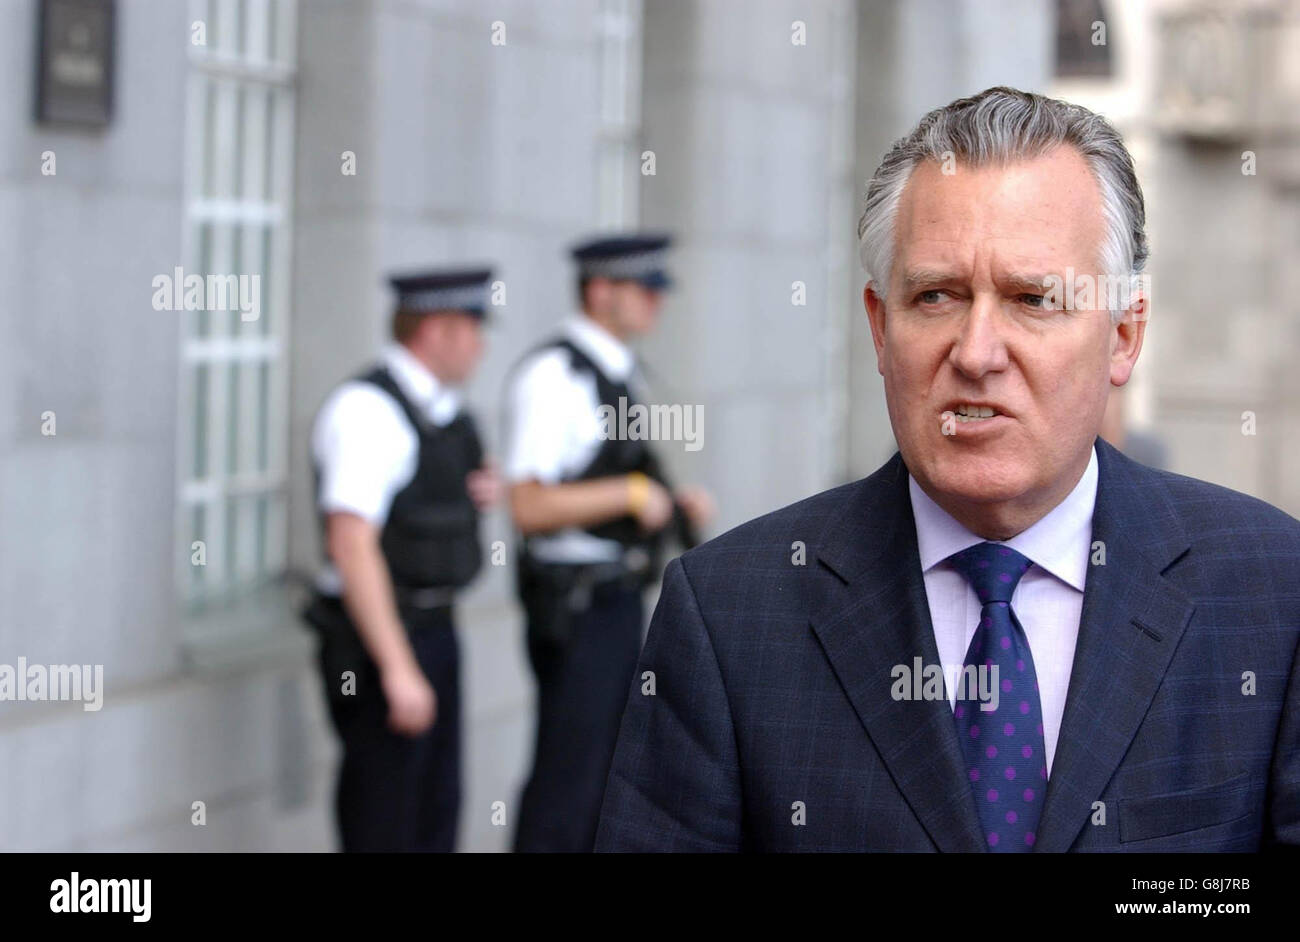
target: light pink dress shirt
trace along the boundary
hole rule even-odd
[[[1068,496],[1040,520],[1004,543],[1034,563],[1018,583],[1010,604],[1025,631],[1033,657],[1040,692],[1048,770],[1050,774],[1068,690],[1091,551],[1092,520],[1097,488],[1097,459],[1094,447],[1083,475]],[[979,620],[981,606],[970,583],[945,560],[954,553],[984,540],[964,527],[926,495],[909,474],[909,490],[916,527],[919,555],[936,643],[945,677],[952,677],[960,669]],[[948,689],[950,704],[955,707],[955,689]]]

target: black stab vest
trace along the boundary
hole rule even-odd
[[[647,440],[620,439],[616,435],[602,441],[599,448],[586,467],[579,472],[563,479],[567,483],[640,472],[668,487],[658,463]],[[627,383],[614,381],[604,373],[593,359],[568,339],[562,338],[541,346],[538,350],[559,349],[568,353],[573,371],[593,377],[600,406],[612,408],[615,416],[619,416],[619,400],[624,397],[628,409],[637,402]],[[619,542],[625,546],[649,547],[658,543],[658,536],[643,533],[635,517],[626,515],[585,529],[594,536]]]
[[[355,379],[375,385],[397,402],[418,437],[417,467],[409,483],[394,496],[379,542],[395,587],[403,590],[442,587],[460,588],[468,584],[481,568],[482,552],[478,530],[479,512],[468,494],[465,475],[483,465],[483,449],[473,419],[464,411],[446,426],[438,427],[421,414],[401,390],[382,364]]]

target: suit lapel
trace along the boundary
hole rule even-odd
[[[823,537],[816,556],[829,570],[818,573],[826,586],[827,600],[813,618],[813,628],[843,689],[900,791],[936,845],[943,851],[984,851],[985,846],[957,737],[952,712],[946,697],[936,700],[895,700],[891,693],[895,665],[912,667],[918,656],[924,665],[940,665],[921,571],[907,483],[908,471],[897,453],[884,467],[857,485],[847,510]]]
[[[849,506],[816,547],[827,598],[811,625],[855,711],[909,805],[940,850],[975,852],[986,850],[948,700],[895,700],[891,693],[894,665],[939,664],[918,553],[905,467],[899,454],[853,490]],[[1147,712],[1196,606],[1163,575],[1190,547],[1165,489],[1152,473],[1097,438],[1098,486],[1092,529],[1093,546],[1104,545],[1105,564],[1090,565],[1069,689],[1036,847],[1039,852],[1066,852],[1089,821],[1093,805],[1113,776]]]
[[[1094,555],[1099,542],[1104,546],[1105,565],[1089,565],[1071,678],[1036,847],[1041,852],[1067,851],[1090,818],[1092,807],[1117,769],[1153,699],[1194,610],[1193,602],[1162,575],[1190,546],[1164,490],[1153,473],[1132,461],[1098,438],[1098,490],[1094,510],[1092,536]]]

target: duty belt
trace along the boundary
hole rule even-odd
[[[429,610],[452,606],[457,590],[451,587],[433,587],[419,588],[394,586],[394,597],[400,607],[422,610]]]

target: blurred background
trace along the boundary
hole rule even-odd
[[[87,713],[79,703],[0,702],[0,850],[332,850],[333,743],[308,635],[295,612],[320,553],[306,443],[313,414],[331,386],[366,365],[386,338],[391,306],[386,271],[490,260],[506,289],[470,399],[496,448],[503,376],[515,359],[574,309],[567,245],[591,231],[645,227],[676,232],[676,281],[657,334],[641,348],[661,400],[704,406],[703,449],[662,442],[661,453],[679,480],[706,484],[719,499],[717,531],[875,469],[895,451],[862,301],[854,231],[866,182],[885,149],[931,108],[1000,83],[1071,99],[1109,116],[1129,141],[1148,201],[1153,311],[1141,362],[1116,411],[1133,456],[1300,511],[1300,28],[1298,0],[498,0],[0,0],[0,58],[11,64],[0,100],[0,283],[6,294],[0,370],[0,663],[103,664],[103,709]],[[532,747],[532,697],[510,567],[488,567],[459,610],[467,717],[461,850],[504,850],[512,829],[492,826],[492,802],[514,807]],[[259,275],[261,315],[157,309],[154,280],[175,270]],[[483,536],[513,545],[504,514],[494,513]]]

